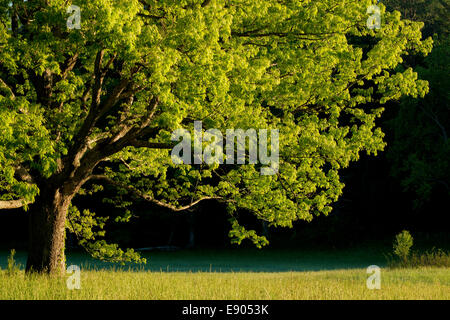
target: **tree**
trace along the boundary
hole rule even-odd
[[[89,229],[104,222],[94,220],[96,214],[71,207],[72,200],[89,182],[118,187],[117,200],[124,207],[121,196],[127,193],[175,211],[186,210],[206,199],[215,199],[228,205],[232,227],[230,235],[236,243],[248,238],[260,246],[268,241],[240,224],[236,208],[244,208],[271,225],[289,227],[298,219],[310,220],[316,215],[330,213],[344,186],[339,179],[339,171],[358,159],[361,152],[375,154],[384,148],[383,133],[374,123],[383,111],[382,104],[405,95],[422,96],[427,92],[427,82],[419,80],[412,68],[399,72],[395,68],[409,52],[429,53],[432,40],[421,41],[421,23],[402,21],[399,14],[386,12],[381,4],[383,24],[380,30],[367,28],[369,1],[339,1],[209,0],[174,1],[130,0],[80,0],[73,3],[81,8],[81,29],[67,29],[67,1],[19,1],[1,0],[0,5],[0,101],[1,109],[0,164],[1,208],[23,207],[30,210],[30,243],[27,271],[58,273],[64,270],[64,240],[66,227],[91,241],[94,237]],[[240,165],[175,165],[170,156],[172,131],[182,128],[193,129],[194,120],[203,120],[204,129],[214,128],[223,132],[230,128],[253,129],[278,129],[280,157],[276,175],[260,175],[261,163]],[[90,248],[100,256],[106,251],[104,242],[96,242]],[[136,257],[132,251],[109,257],[115,259]]]
[[[393,175],[399,178],[405,190],[413,192],[415,196],[414,207],[418,209],[431,200],[432,194],[441,189],[444,194],[450,195],[450,145],[449,141],[450,115],[448,91],[450,91],[450,84],[448,80],[449,68],[449,46],[448,21],[449,1],[418,1],[388,1],[387,5],[400,10],[405,18],[424,22],[427,33],[434,35],[435,46],[432,53],[424,59],[417,59],[410,63],[418,72],[421,78],[426,79],[429,83],[430,91],[428,95],[422,99],[403,98],[399,106],[399,111],[396,117],[389,122],[392,132],[393,140],[388,155],[393,164],[392,169]]]
[[[448,18],[450,7],[450,0],[386,0],[384,2],[389,10],[397,10],[402,13],[402,18],[414,21],[420,21],[426,23],[422,33],[428,36],[435,34],[439,34],[448,36],[449,24]]]

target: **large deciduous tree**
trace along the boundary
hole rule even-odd
[[[405,95],[422,96],[427,92],[427,82],[419,80],[413,69],[397,70],[397,66],[409,52],[427,54],[431,49],[431,40],[422,41],[421,30],[422,24],[401,19],[398,12],[386,12],[381,4],[382,29],[369,29],[367,25],[369,1],[328,0],[324,1],[226,0],[121,0],[33,1],[0,0],[0,209],[23,207],[30,210],[28,270],[52,273],[64,271],[64,240],[68,217],[88,225],[93,214],[86,210],[81,213],[71,206],[72,200],[88,181],[117,186],[120,196],[124,191],[175,211],[187,209],[205,199],[216,199],[229,205],[232,227],[231,236],[237,243],[248,237],[260,246],[267,240],[240,225],[236,209],[243,208],[275,226],[290,226],[297,219],[311,220],[314,215],[330,213],[332,204],[342,194],[343,184],[339,179],[339,171],[358,159],[361,152],[375,154],[384,148],[383,134],[374,122],[383,112],[382,104]],[[224,132],[229,128],[279,129],[280,160],[278,174],[261,176],[260,164],[232,165],[175,165],[170,158],[171,132],[181,128],[193,129],[193,120],[203,120],[204,129],[215,128]],[[81,28],[69,30],[67,8],[71,4],[81,7]],[[72,232],[81,229],[72,225]]]

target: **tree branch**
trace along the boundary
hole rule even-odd
[[[15,173],[22,181],[34,184],[35,182],[33,178],[26,168],[24,168],[24,167],[20,165],[16,167]]]
[[[203,8],[209,5],[211,1],[212,0],[204,0],[202,4],[201,5],[202,9]]]
[[[131,186],[126,185],[122,183],[117,182],[110,178],[106,176],[102,175],[93,175],[89,178],[92,180],[102,180],[114,186],[125,189],[135,196],[142,199],[146,201],[171,210],[175,212],[179,212],[188,210],[195,206],[201,202],[207,200],[218,200],[224,198],[217,196],[206,196],[199,199],[187,205],[179,207],[175,206],[153,198]]]
[[[126,126],[116,134],[113,138],[102,141],[99,144],[98,152],[102,153],[103,157],[107,157],[118,152],[127,146],[155,148],[172,148],[166,144],[152,143],[146,142],[145,140],[149,135],[148,139],[154,136],[159,132],[160,128],[148,127],[155,113],[159,103],[159,101],[155,96],[150,102],[148,110],[146,115],[142,117],[142,121],[138,126],[132,127],[128,127]]]
[[[28,203],[23,200],[10,200],[8,201],[0,201],[0,210],[12,209],[16,209],[21,208],[28,204]]]
[[[10,86],[8,86],[0,77],[0,88],[4,88],[8,90],[10,94],[10,98],[13,100],[15,100],[16,97],[13,91]]]
[[[115,59],[116,55],[110,58],[105,69],[102,68],[102,63],[104,55],[104,50],[100,50],[97,54],[95,64],[95,69],[93,79],[94,84],[92,90],[92,101],[89,112],[81,128],[76,136],[74,144],[70,150],[68,159],[71,162],[81,159],[86,151],[89,143],[88,138],[92,130],[95,126],[98,120],[112,108],[120,99],[122,93],[131,81],[131,78],[123,78],[117,86],[113,90],[105,102],[101,104],[101,94],[103,81],[108,67]],[[132,73],[131,77],[141,69],[136,67]]]
[[[67,78],[69,72],[73,70],[78,60],[79,54],[77,53],[72,56],[73,57],[68,58],[66,62],[64,63],[64,67],[61,74],[60,78],[63,80]]]
[[[100,100],[102,88],[102,86],[104,78],[101,65],[102,63],[105,51],[104,48],[97,53],[94,68],[94,76],[93,74],[94,81],[94,85],[93,89],[92,98],[91,110],[98,106],[100,104]]]

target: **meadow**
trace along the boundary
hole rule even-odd
[[[78,300],[88,299],[101,300],[105,299],[122,300],[134,299],[141,300],[201,300],[205,299],[244,300],[277,300],[342,299],[346,300],[403,299],[433,299],[446,300],[450,299],[450,268],[390,269],[384,266],[382,251],[359,250],[311,252],[286,250],[263,250],[209,251],[151,252],[145,254],[149,260],[147,264],[139,266],[127,265],[123,266],[98,262],[88,258],[82,253],[72,253],[68,255],[68,264],[78,264],[81,268],[81,290],[68,290],[66,284],[67,277],[57,279],[45,276],[25,276],[23,269],[11,275],[5,269],[6,251],[0,254],[0,299],[61,299]],[[375,264],[381,266],[381,290],[369,290],[366,285],[367,278],[366,267]],[[24,263],[25,254],[20,251],[17,257],[18,263]]]

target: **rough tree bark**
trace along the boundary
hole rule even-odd
[[[35,272],[56,275],[62,275],[65,271],[65,244],[66,220],[70,203],[81,187],[88,179],[97,162],[95,161],[88,161],[89,165],[84,165],[76,167],[61,165],[59,173],[48,179],[42,180],[37,184],[39,188],[40,193],[36,200],[30,207],[29,223],[28,256],[26,268],[27,273]]]
[[[41,194],[35,203],[31,206],[29,216],[29,251],[26,269],[28,273],[33,272],[46,273],[54,275],[62,275],[65,271],[65,256],[64,252],[65,246],[65,226],[68,209],[73,196],[62,188],[40,188]]]

